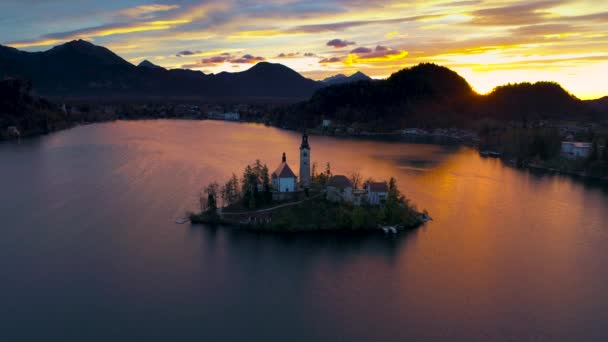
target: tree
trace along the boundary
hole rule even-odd
[[[261,171],[262,172],[261,179],[262,177],[263,189],[264,193],[263,194],[265,203],[271,203],[272,201],[272,187],[268,168],[266,164],[264,164]]]
[[[240,200],[241,195],[239,187],[239,181],[236,175],[233,172],[232,176],[221,189],[221,195],[225,205],[230,205],[234,204]]]
[[[389,181],[388,200],[391,203],[398,203],[399,201],[401,196],[397,186],[397,182],[395,178],[391,177]]]
[[[326,175],[328,181],[332,176],[331,166],[329,162],[327,162],[326,167],[325,173]]]
[[[208,185],[204,190],[204,194],[206,194],[207,198],[205,208],[200,208],[203,209],[207,209],[202,211],[204,211],[213,214],[215,214],[217,210],[217,201],[219,189],[219,184],[215,182],[213,182]],[[202,202],[201,205],[202,207]]]
[[[358,189],[361,184],[362,177],[359,172],[354,171],[356,172],[351,173],[350,178],[351,181],[353,186],[353,189]]]

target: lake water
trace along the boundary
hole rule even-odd
[[[395,176],[404,194],[422,209],[427,209],[434,220],[416,231],[398,236],[276,236],[176,224],[175,220],[197,206],[197,190],[212,180],[222,181],[258,158],[274,169],[284,151],[294,171],[298,171],[300,134],[259,125],[204,121],[164,121],[110,122],[79,127],[38,138],[0,144],[0,340],[117,341],[191,341],[248,340],[322,341],[457,340],[608,340],[608,190],[566,177],[533,174],[504,166],[498,159],[481,159],[474,150],[459,147],[367,141],[311,136],[312,160],[322,165],[329,161],[335,174],[356,171],[379,180]]]

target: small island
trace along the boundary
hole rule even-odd
[[[418,227],[431,219],[426,211],[420,212],[398,189],[396,179],[392,178],[388,181],[363,180],[360,174],[354,172],[349,176],[332,174],[331,167],[328,162],[323,172],[317,172],[317,163],[310,163],[310,147],[307,134],[303,134],[300,150],[300,167],[299,180],[287,162],[287,154],[283,153],[281,162],[271,175],[268,168],[258,160],[254,163],[246,166],[241,179],[234,174],[222,186],[216,182],[207,185],[200,195],[200,212],[188,214],[192,224],[218,224],[252,230],[275,232],[353,231],[380,231],[391,233]]]

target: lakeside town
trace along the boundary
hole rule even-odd
[[[222,120],[236,122],[251,122],[292,130],[305,131],[312,135],[324,135],[340,137],[352,137],[438,144],[456,144],[470,146],[478,149],[483,157],[500,157],[507,165],[604,181],[608,180],[608,152],[605,147],[608,140],[608,128],[600,121],[561,120],[555,119],[532,119],[522,114],[521,119],[508,121],[492,119],[481,119],[457,126],[445,127],[426,124],[408,128],[407,122],[399,125],[382,125],[334,119],[338,113],[329,112],[314,117],[312,121],[293,121],[293,117],[286,121],[285,113],[289,108],[280,103],[256,103],[187,101],[167,102],[120,103],[87,101],[64,101],[56,104],[35,96],[30,82],[6,77],[0,84],[2,91],[3,105],[12,111],[23,112],[26,120],[8,117],[1,121],[0,139],[13,139],[51,132],[76,125],[116,120],[153,119],[168,118],[202,120]],[[25,114],[30,112],[39,113],[43,115]]]
[[[353,173],[349,176],[333,174],[329,162],[323,172],[317,172],[316,162],[311,164],[311,148],[308,135],[304,132],[299,150],[299,177],[288,164],[287,153],[282,154],[281,161],[270,175],[267,166],[258,160],[245,168],[241,180],[234,174],[225,184],[211,183],[201,192],[199,213],[191,214],[189,218],[192,223],[222,224],[264,231],[286,232],[323,231],[383,231],[387,233],[396,233],[401,230],[416,228],[431,219],[426,211],[420,212],[400,191],[394,178],[387,181],[363,180],[361,174]]]

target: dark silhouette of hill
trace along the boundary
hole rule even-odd
[[[47,51],[30,53],[7,47],[0,46],[0,77],[9,76],[27,79],[32,81],[37,92],[49,96],[198,96],[202,98],[223,97],[256,97],[307,98],[322,85],[305,77],[280,64],[260,63],[247,71],[236,73],[221,73],[217,75],[206,75],[200,71],[182,70],[166,70],[151,63],[142,63],[138,68],[107,49],[81,40],[57,46]]]
[[[346,83],[350,83],[360,81],[368,81],[373,80],[369,76],[359,71],[358,71],[350,76],[343,75],[345,74],[340,74],[328,77],[321,81],[322,82],[327,85],[333,85]]]
[[[31,82],[18,79],[5,79],[0,82],[0,140],[8,137],[7,127],[13,126],[17,127],[20,132],[21,136],[25,136],[45,133],[69,126],[69,121],[66,114],[59,107],[52,103],[43,99],[33,96],[31,92]]]
[[[481,108],[495,118],[502,119],[512,119],[516,118],[527,119],[575,119],[591,113],[585,106],[583,102],[563,89],[558,83],[550,82],[543,82],[529,83],[509,84],[497,87],[490,93],[483,98],[483,105]]]
[[[597,112],[604,118],[608,118],[608,96],[607,96],[597,99],[584,101],[591,109]]]
[[[464,79],[454,72],[446,68],[432,64],[421,64],[414,67],[402,70],[394,74],[386,80],[372,81],[363,81],[331,86],[318,90],[308,102],[298,105],[296,110],[302,115],[308,117],[303,121],[310,122],[318,120],[322,117],[334,119],[343,122],[365,123],[375,129],[391,126],[395,127],[403,124],[405,120],[417,121],[419,116],[426,121],[436,115],[447,116],[446,110],[453,111],[461,106],[471,105],[476,96],[469,84]]]
[[[158,69],[162,69],[166,70],[166,69],[151,62],[147,60],[144,60],[138,64],[138,68]]]
[[[516,120],[597,118],[608,112],[607,99],[583,102],[565,91],[559,84],[547,82],[512,84],[498,87],[486,95],[476,94],[464,78],[448,68],[427,63],[398,71],[385,80],[372,80],[361,72],[348,77],[341,75],[330,78],[328,82],[341,83],[327,86],[327,81],[317,82],[306,78],[284,65],[261,62],[243,72],[208,74],[198,71],[176,69],[167,70],[145,61],[136,66],[123,59],[108,49],[80,40],[57,46],[47,51],[31,53],[0,45],[0,78],[8,76],[31,80],[37,93],[45,96],[78,98],[116,96],[128,99],[137,98],[195,97],[200,100],[234,99],[310,99],[274,115],[279,124],[295,127],[317,125],[323,117],[350,124],[354,123],[373,129],[381,130],[417,126],[459,126],[484,118],[504,120]]]
[[[393,130],[402,127],[455,127],[468,125],[474,121],[484,118],[502,120],[572,119],[593,118],[595,113],[582,101],[567,92],[557,83],[546,82],[513,84],[498,87],[487,95],[480,95],[475,92],[465,79],[452,70],[438,65],[425,63],[396,72],[386,80],[374,81],[365,81],[331,86],[318,90],[309,101],[289,107],[288,114],[276,113],[279,124],[291,127],[316,127],[322,118],[333,119],[339,122],[374,130]]]
[[[314,90],[319,88],[320,84],[312,80],[305,78],[295,71],[281,64],[277,64],[266,62],[260,62],[249,69],[245,71],[237,73],[229,73],[225,72],[211,76],[217,87],[225,94],[240,97],[294,97],[298,96],[307,97],[311,95]]]

